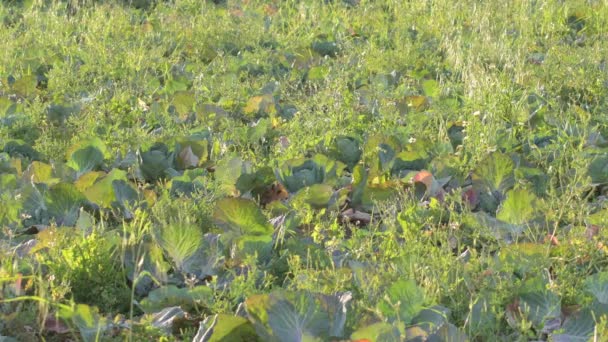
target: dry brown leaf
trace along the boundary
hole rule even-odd
[[[349,208],[344,211],[340,214],[341,222],[346,223],[352,223],[358,226],[366,225],[371,222],[371,215],[367,213]]]

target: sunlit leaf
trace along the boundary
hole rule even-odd
[[[419,112],[428,109],[430,104],[429,100],[426,96],[418,95],[411,95],[397,101],[397,107],[399,111],[402,115],[407,114],[411,112]]]
[[[385,297],[379,302],[377,306],[380,311],[387,318],[392,321],[401,321],[407,323],[409,323],[419,311],[423,309],[424,298],[424,294],[414,281],[410,280],[400,280],[395,282],[387,289]]]
[[[23,178],[28,181],[39,182],[43,182],[47,183],[51,180],[53,172],[53,168],[51,165],[38,161],[33,161],[26,169],[23,174]]]
[[[231,256],[234,259],[239,259],[244,260],[246,257],[257,254],[258,260],[266,262],[268,261],[272,253],[273,241],[272,236],[268,235],[254,236],[248,235],[244,235],[235,240],[235,247]]]
[[[439,97],[441,90],[437,81],[433,80],[426,80],[422,81],[422,87],[425,95],[429,97],[435,98]]]
[[[161,228],[159,234],[158,241],[161,247],[162,247],[179,269],[182,269],[184,262],[196,252],[202,244],[203,234],[201,229],[195,225],[183,224],[173,224]]]
[[[322,208],[327,207],[330,203],[334,194],[333,188],[329,185],[323,184],[315,184],[308,187],[299,190],[297,194],[293,198],[292,202],[302,202],[307,204],[314,208]]]
[[[113,182],[119,180],[126,181],[127,177],[127,172],[119,169],[113,169],[106,176],[98,180],[91,186],[84,191],[84,193],[88,200],[106,208],[111,206],[112,202],[116,201],[116,195],[114,189]]]
[[[238,157],[228,159],[226,158],[219,161],[215,173],[217,182],[219,183],[221,189],[226,193],[233,195],[238,195],[237,191],[242,188],[242,183],[241,186],[237,186],[239,181],[244,182],[245,180],[241,180],[241,177],[246,174],[252,174],[252,166],[250,162],[247,162]]]
[[[173,94],[172,104],[179,115],[181,119],[185,119],[190,112],[193,111],[194,105],[196,101],[195,95],[191,92],[187,91],[178,91]]]
[[[36,75],[32,74],[28,74],[23,76],[17,80],[12,84],[12,88],[14,92],[18,95],[22,97],[29,97],[33,95],[37,92],[36,85],[37,87],[37,80]]]
[[[474,184],[477,183],[486,186],[489,191],[498,191],[503,192],[511,188],[514,184],[514,164],[510,157],[502,153],[495,152],[482,161],[475,170],[472,176]]]
[[[243,109],[243,113],[250,117],[253,117],[257,115],[266,115],[264,116],[274,115],[277,111],[277,105],[275,104],[275,100],[272,94],[263,94],[265,95],[255,96],[250,98],[247,103]]]
[[[524,224],[533,218],[535,213],[537,210],[537,199],[535,195],[527,190],[523,189],[519,189],[515,190],[511,190],[507,192],[505,201],[501,205],[496,215],[497,219],[513,224]]]
[[[200,326],[197,334],[194,338],[193,342],[221,342],[225,341],[244,342],[252,342],[261,341],[255,331],[254,327],[247,319],[237,316],[222,314],[218,314],[217,316],[209,317],[214,319],[206,320],[200,323]],[[203,336],[208,337],[208,339],[203,339]],[[211,321],[216,323],[212,325]]]
[[[55,219],[57,223],[67,226],[73,226],[76,222],[80,208],[85,204],[86,200],[85,196],[76,189],[75,186],[69,183],[59,183],[50,188],[45,197],[46,207],[50,216]]]
[[[399,330],[395,325],[383,322],[379,322],[360,328],[351,334],[350,338],[354,341],[363,341],[386,342],[398,342],[402,341],[401,336]]]
[[[239,198],[225,198],[217,201],[213,215],[215,223],[226,231],[237,235],[267,235],[272,234],[273,228],[268,221],[259,208],[256,203],[250,200]]]

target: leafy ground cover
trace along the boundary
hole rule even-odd
[[[0,341],[116,340],[273,341],[608,341],[608,141],[608,6],[602,1],[280,1],[30,1],[0,2]]]

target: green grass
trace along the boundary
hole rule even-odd
[[[300,324],[307,338],[385,341],[411,340],[418,334],[447,341],[447,335],[475,341],[550,340],[574,333],[581,341],[607,338],[608,142],[608,6],[601,1],[337,1],[144,1],[4,1],[0,5],[0,238],[0,335],[22,340],[74,338],[88,340],[188,340],[197,334],[200,320],[217,321],[212,340],[290,340]],[[177,306],[184,311],[164,330],[158,323],[160,309]],[[67,332],[48,327],[51,318],[61,321]],[[349,220],[347,208],[360,215]]]

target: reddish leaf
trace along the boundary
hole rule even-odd
[[[462,193],[462,197],[463,201],[469,205],[471,209],[475,209],[478,205],[480,201],[478,192],[471,187],[470,187]]]
[[[420,182],[426,185],[427,189],[429,189],[433,186],[434,179],[433,175],[429,172],[425,170],[423,170],[419,172],[412,178],[412,182]]]

